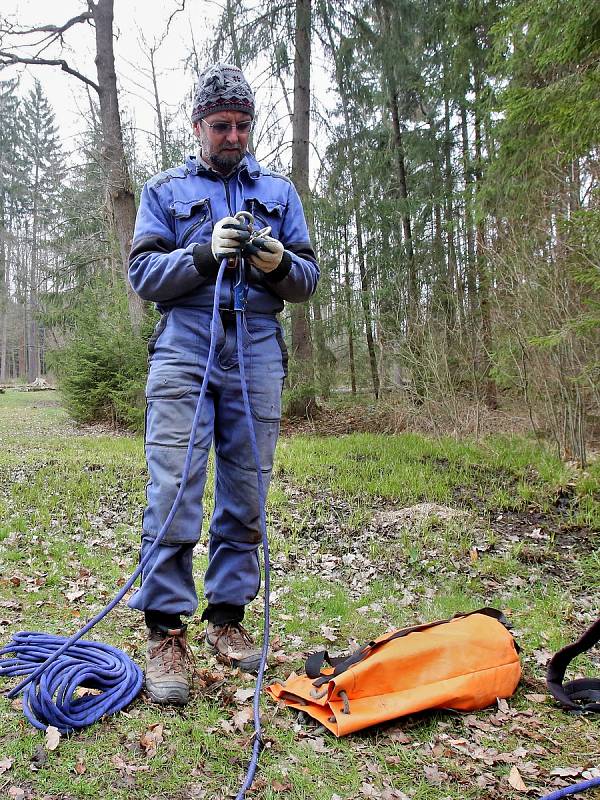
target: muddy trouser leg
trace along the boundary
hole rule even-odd
[[[204,584],[204,592],[209,605],[202,617],[217,623],[242,620],[244,608],[258,593],[260,586],[260,568],[258,551],[261,540],[257,478],[239,380],[236,350],[224,348],[219,360],[221,371],[221,390],[215,402],[215,506],[210,527],[209,562]],[[284,375],[281,348],[277,334],[281,330],[278,322],[274,317],[261,318],[247,317],[245,336],[245,354],[244,359],[254,426],[266,490],[269,484],[278,434],[281,409],[281,393]],[[235,339],[230,326],[226,332],[227,340]]]
[[[154,541],[171,508],[179,487],[208,350],[208,327],[210,316],[194,310],[177,310],[170,312],[167,326],[159,339],[151,360],[146,393],[147,409],[145,444],[149,476],[147,488],[147,506],[144,512],[141,552],[142,557]],[[195,442],[195,447],[188,482],[178,510],[164,539],[144,571],[140,588],[129,601],[129,606],[152,614],[176,619],[181,615],[192,615],[196,609],[198,602],[192,571],[193,549],[201,534],[202,520],[202,497],[206,479],[206,465],[212,438],[214,415],[214,396],[209,386]]]

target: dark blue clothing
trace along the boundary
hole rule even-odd
[[[284,244],[285,252],[281,263],[273,272],[266,274],[255,268],[249,270],[248,310],[273,314],[282,311],[284,301],[301,302],[309,299],[316,289],[319,271],[311,245],[302,206],[295,188],[288,178],[263,169],[249,153],[234,173],[226,178],[206,168],[192,156],[186,164],[159,174],[148,181],[143,189],[138,212],[130,261],[129,276],[134,290],[144,299],[156,302],[161,312],[176,306],[211,308],[218,265],[211,252],[210,244],[214,223],[243,209],[255,215],[257,229],[271,225],[271,235]],[[223,282],[220,303],[222,308],[233,308],[233,274],[228,274]]]
[[[150,179],[142,192],[130,262],[130,280],[135,290],[146,299],[155,301],[162,315],[150,343],[145,443],[148,467],[147,504],[143,517],[142,552],[154,541],[172,505],[178,489],[192,423],[208,354],[211,310],[218,265],[209,247],[214,223],[243,209],[254,214],[257,228],[268,226],[285,247],[283,262],[270,274],[248,269],[249,287],[244,329],[244,363],[254,424],[266,487],[270,479],[281,414],[281,396],[288,359],[277,314],[285,300],[304,301],[315,291],[319,273],[310,242],[300,201],[291,181],[261,168],[249,154],[236,171],[225,179],[190,158],[185,165]],[[221,312],[216,358],[197,435],[189,481],[179,509],[152,563],[146,568],[140,589],[129,602],[130,607],[172,616],[193,614],[198,603],[192,572],[192,552],[202,529],[202,499],[210,446],[215,448],[215,503],[209,529],[209,561],[203,589],[210,608],[241,609],[256,596],[260,583],[258,552],[260,539],[257,483],[240,386],[231,274],[226,273],[221,294]]]

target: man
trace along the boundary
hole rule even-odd
[[[145,444],[149,475],[141,545],[142,556],[150,548],[171,508],[178,488],[209,347],[211,313],[217,272],[222,258],[243,252],[248,283],[244,336],[244,364],[265,485],[269,483],[278,431],[287,356],[277,315],[288,302],[305,302],[315,291],[319,273],[298,194],[289,179],[261,167],[247,150],[255,109],[253,93],[241,71],[233,65],[215,64],[200,75],[192,112],[193,130],[198,142],[198,155],[150,179],[142,190],[128,272],[132,286],[143,299],[155,302],[162,316],[150,341]],[[209,561],[204,581],[206,641],[222,660],[245,671],[257,671],[261,653],[241,623],[246,605],[257,595],[260,583],[258,548],[261,540],[256,476],[241,394],[233,303],[234,269],[225,271],[220,297],[220,323],[215,362],[196,439],[189,480],[180,508],[128,605],[144,612],[148,632],[146,687],[152,701],[185,705],[189,696],[186,629],[181,617],[194,614],[198,604],[192,573],[192,553],[201,533],[203,493],[209,448],[215,440],[215,503],[209,531]],[[233,216],[243,209],[255,217],[255,230],[270,226],[271,234],[250,241],[250,227]]]

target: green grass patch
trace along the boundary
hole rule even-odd
[[[522,766],[525,781],[539,796],[553,788],[552,767],[587,767],[598,761],[597,731],[592,720],[569,717],[549,702],[530,699],[542,694],[545,657],[574,638],[597,612],[599,563],[596,542],[599,516],[600,468],[595,464],[582,474],[560,462],[551,452],[528,438],[494,437],[478,443],[405,434],[397,436],[359,434],[333,438],[297,437],[280,442],[269,500],[273,630],[281,660],[273,659],[269,679],[301,669],[305,654],[322,647],[342,653],[384,631],[489,605],[503,609],[512,621],[523,654],[524,678],[505,718],[497,720],[495,708],[474,715],[424,714],[399,723],[407,741],[393,738],[399,726],[384,726],[340,741],[265,699],[263,709],[266,743],[253,797],[320,800],[389,797],[401,791],[414,800],[438,800],[520,796],[507,782],[511,765]],[[60,407],[57,393],[7,393],[0,396],[0,627],[2,642],[22,628],[70,634],[109,600],[135,566],[146,476],[141,438],[78,430]],[[197,690],[184,710],[155,708],[137,699],[127,711],[63,740],[35,773],[30,765],[44,738],[30,727],[19,710],[3,699],[0,717],[0,755],[13,763],[0,777],[0,797],[12,786],[22,786],[34,798],[73,800],[103,796],[124,800],[223,798],[237,793],[250,754],[251,728],[235,729],[235,690],[253,685],[242,676],[225,670],[223,685],[214,695]],[[145,638],[140,615],[120,605],[94,632],[93,637],[120,646],[141,663]],[[396,510],[431,502],[467,513],[457,516],[434,512],[422,518],[394,520]],[[199,619],[190,624],[190,637],[201,669],[218,671],[220,667],[203,649]],[[163,741],[150,758],[140,745],[140,736],[157,722],[163,725]],[[248,627],[259,636],[262,614],[260,598],[247,610]],[[200,595],[207,554],[204,537],[194,565]],[[593,654],[576,662],[581,674],[597,674]],[[205,525],[212,506],[209,488],[205,501]]]

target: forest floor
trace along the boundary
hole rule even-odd
[[[547,695],[544,680],[545,664],[555,650],[576,638],[599,614],[600,463],[581,473],[526,436],[494,436],[477,441],[427,437],[417,433],[383,434],[356,433],[336,436],[298,435],[281,438],[269,502],[269,527],[273,566],[272,587],[273,651],[267,679],[282,678],[302,668],[305,655],[323,646],[340,653],[385,631],[486,606],[501,608],[510,619],[521,650],[523,678],[514,697],[478,713],[424,713],[341,739],[264,697],[262,708],[266,744],[250,798],[300,800],[538,798],[554,789],[600,774],[599,719],[565,714]],[[71,634],[104,605],[135,567],[146,476],[141,438],[79,429],[68,418],[55,391],[30,394],[8,391],[0,399],[0,642],[21,629]],[[188,628],[199,672],[191,703],[183,711],[147,705],[143,693],[127,710],[55,743],[28,724],[17,701],[0,700],[0,796],[19,800],[107,798],[118,800],[213,800],[235,796],[245,772],[251,745],[250,696],[254,678],[224,667],[204,651],[198,618]],[[145,635],[138,615],[122,604],[94,630],[93,638],[121,647],[141,664]],[[598,652],[579,658],[570,675],[600,673]],[[247,615],[248,628],[260,636],[263,606],[259,597]],[[206,561],[205,537],[195,560],[199,586]],[[594,789],[585,798],[600,797]]]

